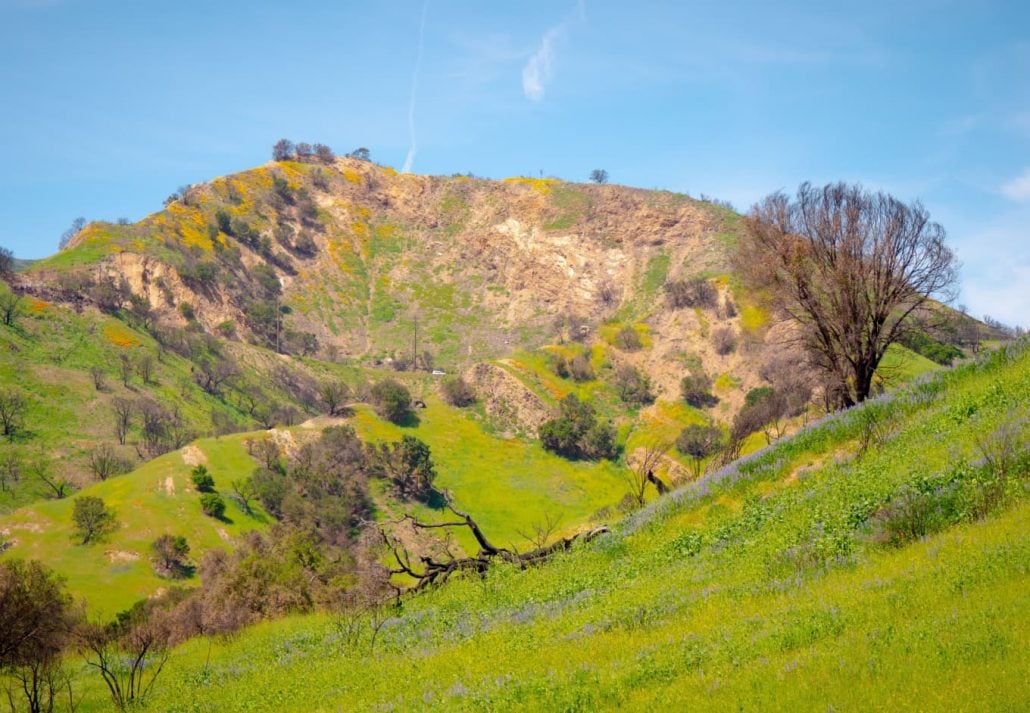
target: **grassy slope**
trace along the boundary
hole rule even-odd
[[[94,484],[79,494],[101,497],[116,512],[119,528],[100,542],[82,546],[72,530],[73,498],[38,502],[3,519],[3,526],[17,542],[5,555],[41,560],[65,577],[72,593],[85,599],[92,613],[107,617],[175,582],[157,577],[149,561],[150,545],[160,534],[186,535],[195,559],[206,549],[225,545],[227,540],[248,530],[263,528],[269,519],[256,504],[254,517],[246,515],[228,497],[224,521],[215,520],[201,513],[198,493],[194,490],[189,475],[191,467],[184,462],[182,450],[152,460],[130,474]],[[200,439],[189,450],[202,453],[223,497],[230,492],[230,480],[251,472],[255,465],[242,446],[246,433],[214,439]]]
[[[398,440],[405,434],[414,435],[430,445],[438,470],[437,487],[451,492],[458,506],[472,513],[488,535],[501,543],[520,543],[519,529],[529,531],[534,523],[543,521],[546,515],[562,515],[561,527],[575,530],[599,510],[616,504],[626,490],[620,468],[610,463],[571,462],[544,451],[537,442],[491,437],[478,423],[431,397],[426,410],[417,412],[421,421],[417,426],[403,428],[381,421],[366,407],[358,407],[354,423],[360,435],[369,440]],[[425,507],[409,509],[431,520],[439,515]],[[474,552],[472,540],[463,538],[462,545]]]
[[[171,582],[157,577],[148,561],[150,543],[163,532],[186,535],[196,561],[205,549],[226,545],[226,540],[247,530],[264,527],[268,520],[258,509],[257,518],[246,516],[228,497],[227,522],[218,522],[201,514],[198,494],[193,491],[182,450],[150,461],[132,473],[92,485],[79,493],[101,497],[116,510],[121,527],[101,543],[87,546],[76,545],[71,523],[72,499],[37,502],[4,518],[0,524],[18,543],[4,555],[40,559],[67,578],[72,593],[85,598],[92,612],[108,617]],[[431,397],[417,425],[403,428],[379,420],[367,406],[357,406],[353,424],[365,440],[399,440],[403,434],[415,435],[430,444],[437,466],[439,487],[449,490],[458,505],[474,513],[489,535],[506,544],[521,542],[520,530],[528,531],[547,515],[562,515],[561,526],[571,531],[584,524],[597,510],[616,504],[625,489],[617,466],[609,463],[571,463],[544,451],[537,443],[494,438],[461,412]],[[222,495],[230,493],[231,480],[248,477],[257,465],[247,454],[243,443],[261,432],[202,439],[187,448],[202,453]],[[410,510],[429,520],[440,514],[424,506],[400,505],[379,488],[378,502],[384,519]],[[462,540],[461,544],[472,550],[472,540]]]
[[[957,460],[974,459],[973,433],[992,430],[1013,410],[1030,402],[1030,353],[953,370],[906,395],[873,406],[886,409],[899,427],[894,438],[861,459],[851,457],[860,423],[850,416],[829,420],[735,467],[724,480],[686,488],[627,521],[618,532],[542,568],[523,573],[499,568],[485,580],[464,579],[408,603],[381,633],[373,657],[365,646],[349,649],[327,617],[317,616],[266,623],[229,642],[194,641],[175,652],[152,706],[154,710],[518,709],[545,710],[741,708],[748,709],[1026,709],[1030,661],[1023,654],[1030,645],[1030,541],[1030,507],[1017,491],[1011,508],[986,520],[960,525],[898,550],[875,545],[862,530],[866,516],[900,487],[951,471]],[[84,710],[102,708],[103,691],[91,680]]]
[[[89,309],[81,313],[29,297],[14,327],[0,326],[0,387],[16,386],[29,395],[29,407],[24,418],[24,428],[12,442],[0,441],[0,458],[11,448],[25,463],[43,452],[55,471],[78,486],[89,482],[88,454],[99,443],[115,443],[112,399],[119,397],[135,400],[147,396],[178,412],[196,434],[211,433],[211,413],[218,411],[242,424],[250,420],[232,403],[212,397],[193,382],[191,362],[169,351],[158,357],[158,346],[149,334],[129,327],[125,322]],[[44,486],[26,473],[0,495],[0,515],[49,494]],[[120,382],[120,357],[127,354],[134,363],[145,353],[156,360],[152,384],[143,384],[139,376],[133,374],[127,387]],[[267,380],[258,369],[246,365],[250,358],[268,352],[240,345],[249,358],[241,360],[244,375],[249,381],[267,384]],[[104,371],[104,388],[98,392],[89,370],[98,366]],[[120,455],[133,461],[137,458],[131,445],[118,448]],[[278,390],[274,396],[285,401],[287,396]],[[134,430],[140,425],[136,416]],[[0,290],[8,289],[0,282]]]

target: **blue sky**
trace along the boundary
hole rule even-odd
[[[83,0],[0,0],[0,147],[7,162],[0,176],[0,242],[25,258],[53,253],[60,233],[79,214],[89,219],[142,218],[176,187],[264,163],[277,137],[326,142],[341,152],[365,145],[381,163],[424,173],[472,172],[485,177],[544,174],[584,181],[592,168],[606,168],[613,182],[719,196],[744,209],[771,191],[794,188],[802,181],[855,180],[907,200],[920,199],[946,229],[963,265],[963,301],[977,316],[986,313],[1011,323],[1030,325],[1030,2],[927,1],[840,3],[812,2],[447,2],[171,2]]]

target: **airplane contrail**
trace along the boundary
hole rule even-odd
[[[429,0],[425,0],[422,9],[416,58],[412,74],[412,80],[409,101],[408,122],[409,128],[410,146],[402,169],[403,173],[410,173],[417,149],[415,118],[416,97],[418,78],[422,57],[424,32]]]

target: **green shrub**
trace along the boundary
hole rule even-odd
[[[547,355],[547,364],[548,368],[552,373],[561,378],[568,378],[570,374],[568,362],[563,355],[549,352]]]
[[[403,423],[411,417],[411,394],[403,385],[392,379],[386,379],[375,384],[371,390],[372,405],[380,417],[394,423]]]
[[[568,458],[581,458],[588,459],[615,458],[618,453],[614,430],[610,423],[598,421],[594,410],[590,405],[579,400],[575,394],[571,394],[560,402],[560,416],[544,423],[539,428],[539,437],[544,448]]]
[[[101,498],[93,496],[82,496],[75,499],[73,505],[73,522],[77,535],[81,537],[81,544],[85,545],[100,539],[116,527],[115,513],[109,509]]]
[[[217,519],[222,519],[226,506],[224,501],[221,496],[216,493],[210,492],[202,494],[200,501],[202,510],[204,514]]]
[[[191,472],[191,479],[196,489],[200,492],[213,492],[215,488],[215,481],[205,466],[201,464],[196,466]]]
[[[761,386],[749,390],[745,397],[745,406],[752,407],[772,397],[774,393],[773,387],[767,386]]]
[[[151,549],[155,566],[159,573],[176,578],[187,575],[189,571],[186,561],[190,548],[185,537],[165,534],[158,537],[151,545]]]
[[[703,464],[706,459],[718,453],[722,446],[722,433],[720,429],[714,426],[705,426],[694,424],[683,429],[676,440],[676,448],[682,453],[692,458],[692,468],[695,479],[703,474]]]

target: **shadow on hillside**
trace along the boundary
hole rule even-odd
[[[433,488],[424,501],[427,506],[435,510],[443,510],[447,504],[447,500],[445,494],[437,489]]]
[[[413,411],[408,411],[404,417],[398,420],[394,421],[395,424],[403,428],[411,428],[418,427],[421,422],[417,414]]]

